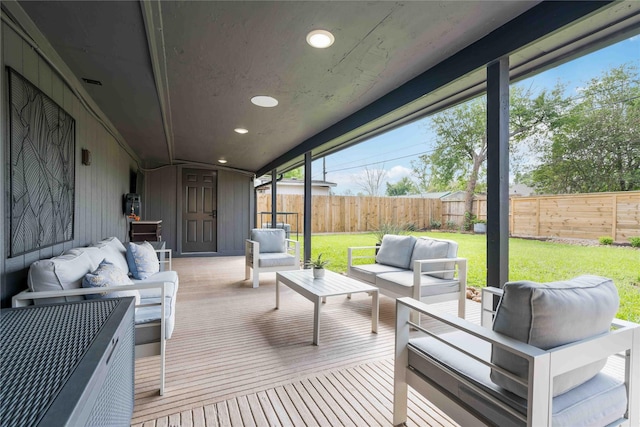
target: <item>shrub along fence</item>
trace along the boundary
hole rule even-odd
[[[548,196],[510,197],[510,232],[512,236],[531,237],[553,237],[595,239],[604,236],[610,236],[617,242],[627,242],[630,237],[640,236],[640,191]],[[431,228],[432,222],[439,222],[443,228],[450,226],[460,227],[464,219],[464,201],[452,200],[390,197],[342,196],[312,196],[312,229],[313,233],[332,232],[360,232],[373,231],[382,223],[410,224],[419,229]],[[291,223],[291,231],[302,233],[303,219],[303,195],[277,195],[277,212],[298,212],[297,224]],[[486,196],[479,196],[474,199],[473,212],[479,219],[486,219]],[[258,211],[271,211],[271,194],[259,194],[257,202]],[[278,216],[278,222],[292,222],[290,217]],[[262,222],[259,214],[257,227],[262,227]],[[263,222],[270,222],[270,216],[265,216]]]

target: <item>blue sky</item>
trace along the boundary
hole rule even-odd
[[[425,118],[378,136],[352,147],[326,157],[326,180],[338,184],[334,190],[334,194],[344,194],[350,191],[354,195],[362,191],[357,182],[364,172],[365,165],[368,169],[383,169],[387,172],[385,182],[395,183],[407,176],[411,178],[411,160],[417,159],[418,155],[428,152],[432,147],[434,136],[429,127],[429,118]],[[621,64],[630,63],[640,67],[640,36],[635,36],[532,77],[519,83],[531,86],[535,89],[551,88],[559,81],[565,82],[568,96],[573,95],[591,79],[601,75],[604,71]],[[312,164],[312,180],[323,179],[322,159]],[[387,188],[384,183],[381,188],[381,194]]]

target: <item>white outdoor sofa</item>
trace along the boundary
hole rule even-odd
[[[285,230],[281,228],[251,229],[251,238],[246,240],[245,247],[245,281],[250,278],[251,269],[253,273],[253,288],[259,287],[259,277],[260,273],[284,271],[300,269],[300,246],[298,241],[286,238]]]
[[[378,287],[380,293],[393,298],[408,297],[428,303],[436,303],[454,299],[458,301],[458,316],[464,319],[465,313],[467,274],[467,260],[457,256],[458,244],[454,241],[435,238],[392,235],[387,234],[383,238],[380,247],[373,246],[353,247],[348,248],[348,264],[347,275]],[[418,321],[417,315],[413,320]]]
[[[395,367],[394,374],[394,426],[406,422],[408,385],[417,391],[461,425],[534,426],[640,426],[640,325],[613,318],[618,308],[617,290],[611,280],[595,276],[581,276],[568,281],[539,284],[531,282],[515,282],[506,284],[499,306],[493,317],[492,330],[449,315],[433,311],[427,305],[409,298],[397,299]],[[430,323],[438,326],[422,328],[409,320],[412,309],[430,317]],[[624,379],[615,378],[601,371],[608,361],[623,367]],[[483,311],[492,311],[491,291],[483,294]],[[442,333],[442,324],[448,325],[453,332]]]
[[[33,304],[45,304],[60,303],[85,300],[85,295],[116,293],[121,295],[129,293],[136,293],[135,332],[135,358],[160,355],[160,395],[164,395],[165,375],[165,352],[166,340],[171,337],[175,323],[175,307],[179,281],[177,273],[172,270],[171,249],[160,249],[155,252],[164,255],[159,262],[160,271],[143,280],[131,278],[132,284],[94,288],[82,288],[82,280],[86,274],[95,271],[100,263],[105,260],[117,266],[125,273],[129,272],[125,246],[115,237],[110,237],[87,247],[79,247],[68,250],[59,256],[34,262],[30,267],[28,275],[28,289],[12,297],[12,307],[21,307]]]

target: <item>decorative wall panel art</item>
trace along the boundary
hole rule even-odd
[[[10,201],[8,205],[10,212],[10,256],[12,257],[73,239],[75,175],[75,121],[71,116],[35,86],[12,69],[8,68],[9,79],[10,117],[9,129],[10,151]]]

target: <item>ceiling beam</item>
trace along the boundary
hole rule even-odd
[[[330,141],[382,117],[474,71],[484,67],[493,60],[506,56],[527,45],[612,3],[611,1],[580,1],[562,2],[544,1],[445,60],[351,115],[306,140],[286,153],[267,164],[257,171],[257,177],[281,166]]]

